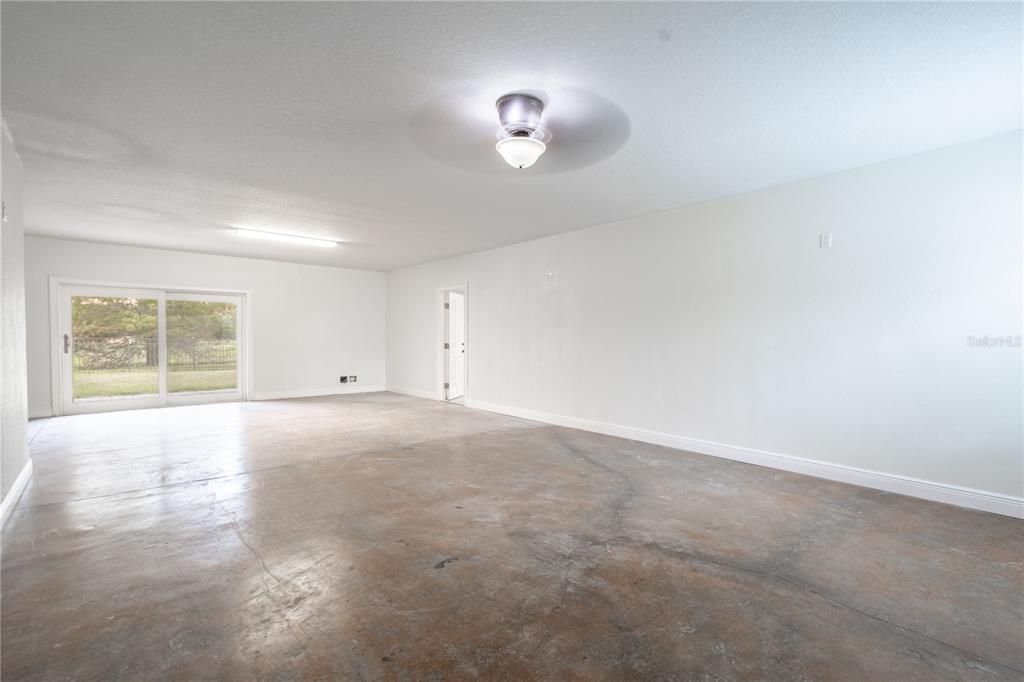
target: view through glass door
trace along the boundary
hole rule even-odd
[[[61,309],[59,338],[62,405],[63,414],[152,407],[174,404],[243,399],[242,348],[241,342],[242,296],[89,286],[63,285],[60,292]]]
[[[172,395],[202,392],[237,392],[240,387],[238,338],[240,307],[236,297],[215,297],[197,294],[168,294],[166,304],[167,392]]]

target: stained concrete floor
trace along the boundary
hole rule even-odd
[[[1024,663],[1024,522],[658,447],[390,394],[194,407],[62,418],[33,423],[35,476],[2,535],[2,675],[4,680],[576,679],[777,680],[1021,680]]]

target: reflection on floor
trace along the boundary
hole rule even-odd
[[[366,395],[180,408],[52,419],[34,426],[34,478],[3,533],[2,670],[3,680],[228,679],[680,679],[1019,680],[1024,666],[1024,524],[1019,521],[664,448],[390,394]]]

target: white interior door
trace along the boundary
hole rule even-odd
[[[58,340],[62,414],[156,407],[175,404],[244,399],[242,330],[243,298],[239,295],[221,295],[98,286],[61,285],[59,295],[59,333]]]
[[[462,292],[451,291],[448,295],[448,384],[447,399],[452,400],[463,397],[465,393],[466,361],[466,335],[465,296]]]

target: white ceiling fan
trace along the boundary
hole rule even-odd
[[[496,150],[509,165],[515,168],[522,169],[531,167],[547,149],[546,142],[550,140],[550,134],[541,127],[541,119],[545,104],[537,97],[523,93],[509,93],[499,98],[496,103],[499,118],[505,135],[496,143]]]
[[[624,111],[610,100],[586,90],[553,86],[543,88],[495,89],[485,83],[442,94],[428,103],[413,114],[410,139],[420,152],[442,164],[480,175],[508,175],[508,165],[518,169],[532,168],[531,172],[521,174],[522,178],[571,172],[599,163],[612,156],[625,145],[631,134],[631,125]],[[497,150],[504,163],[496,163],[497,159],[486,151],[486,140]]]

